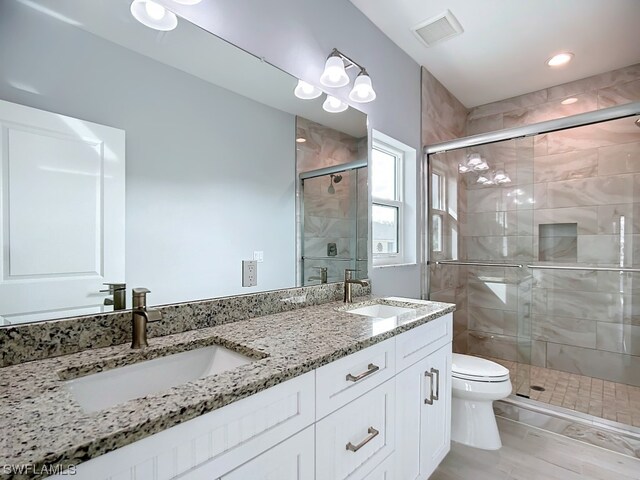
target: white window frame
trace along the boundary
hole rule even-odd
[[[431,239],[431,250],[436,253],[444,251],[444,222],[446,211],[447,202],[446,181],[446,177],[445,173],[437,169],[432,169],[430,175],[430,182],[431,186],[429,195],[433,195],[434,190],[433,185],[433,181],[434,175],[439,177],[439,205],[443,208],[434,208],[433,196],[431,199],[430,226],[432,238]],[[435,233],[434,222],[434,217],[439,217],[440,221],[440,236],[439,240],[440,242],[439,249],[435,249],[433,235]]]
[[[372,143],[372,149],[384,152],[396,158],[395,172],[396,188],[396,200],[392,200],[384,199],[372,196],[372,208],[376,205],[397,208],[397,253],[377,253],[375,250],[375,240],[372,234],[371,243],[372,257],[374,266],[390,265],[403,263],[404,258],[404,174],[405,152],[386,143],[375,139]]]

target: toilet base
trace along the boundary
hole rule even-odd
[[[473,447],[486,450],[496,450],[501,449],[502,445],[493,408],[493,401],[489,400],[478,401],[476,400],[468,400],[452,397],[452,430],[451,439],[456,442],[464,444]]]

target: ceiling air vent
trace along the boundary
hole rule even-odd
[[[463,33],[463,28],[453,14],[448,9],[442,13],[416,25],[412,30],[419,40],[421,40],[428,48],[438,43]]]

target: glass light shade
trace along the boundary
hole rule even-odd
[[[506,175],[505,173],[505,177],[499,180],[496,180],[496,183],[500,184],[504,184],[511,183],[511,180],[507,173]]]
[[[507,178],[507,176],[503,170],[497,170],[496,174],[495,172],[494,180],[497,182],[503,181],[503,180]]]
[[[130,9],[131,13],[135,19],[144,25],[155,30],[168,31],[175,29],[178,22],[176,15],[172,12],[168,11],[165,7],[151,0],[134,0],[131,5]]]
[[[472,169],[466,165],[464,164],[459,164],[459,172],[462,173],[467,173],[471,171],[472,171]]]
[[[481,175],[477,178],[476,183],[480,184],[484,184],[490,180],[486,177],[487,176]]]
[[[189,5],[187,6],[195,5],[201,2],[203,0],[172,0],[176,3],[183,5]]]
[[[322,91],[318,88],[302,80],[298,80],[297,86],[295,87],[294,92],[295,96],[301,99],[309,100],[310,99],[314,99],[318,97],[322,94]]]
[[[344,111],[348,109],[348,104],[347,104],[339,99],[328,94],[323,104],[323,109],[330,113],[339,113]]]
[[[372,83],[370,78],[367,73],[363,72],[358,75],[355,80],[354,85],[349,95],[349,99],[355,102],[362,103],[366,103],[375,100],[376,94],[372,87]]]
[[[479,164],[482,163],[482,159],[479,153],[473,153],[468,155],[468,159],[467,164],[470,167],[474,167]]]
[[[329,56],[326,62],[324,70],[320,78],[320,83],[327,87],[335,88],[342,87],[348,84],[350,80],[346,72],[343,60],[338,56]]]
[[[487,162],[485,161],[481,161],[481,162],[473,167],[474,171],[485,171],[489,169],[489,166]]]

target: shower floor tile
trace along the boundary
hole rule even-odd
[[[495,358],[486,357],[504,366],[510,370],[514,391],[522,393],[526,380],[526,370],[530,369],[530,385],[544,388],[544,391],[529,389],[529,398],[548,404],[562,407],[608,420],[640,428],[640,387],[631,386],[576,374],[518,363]]]

